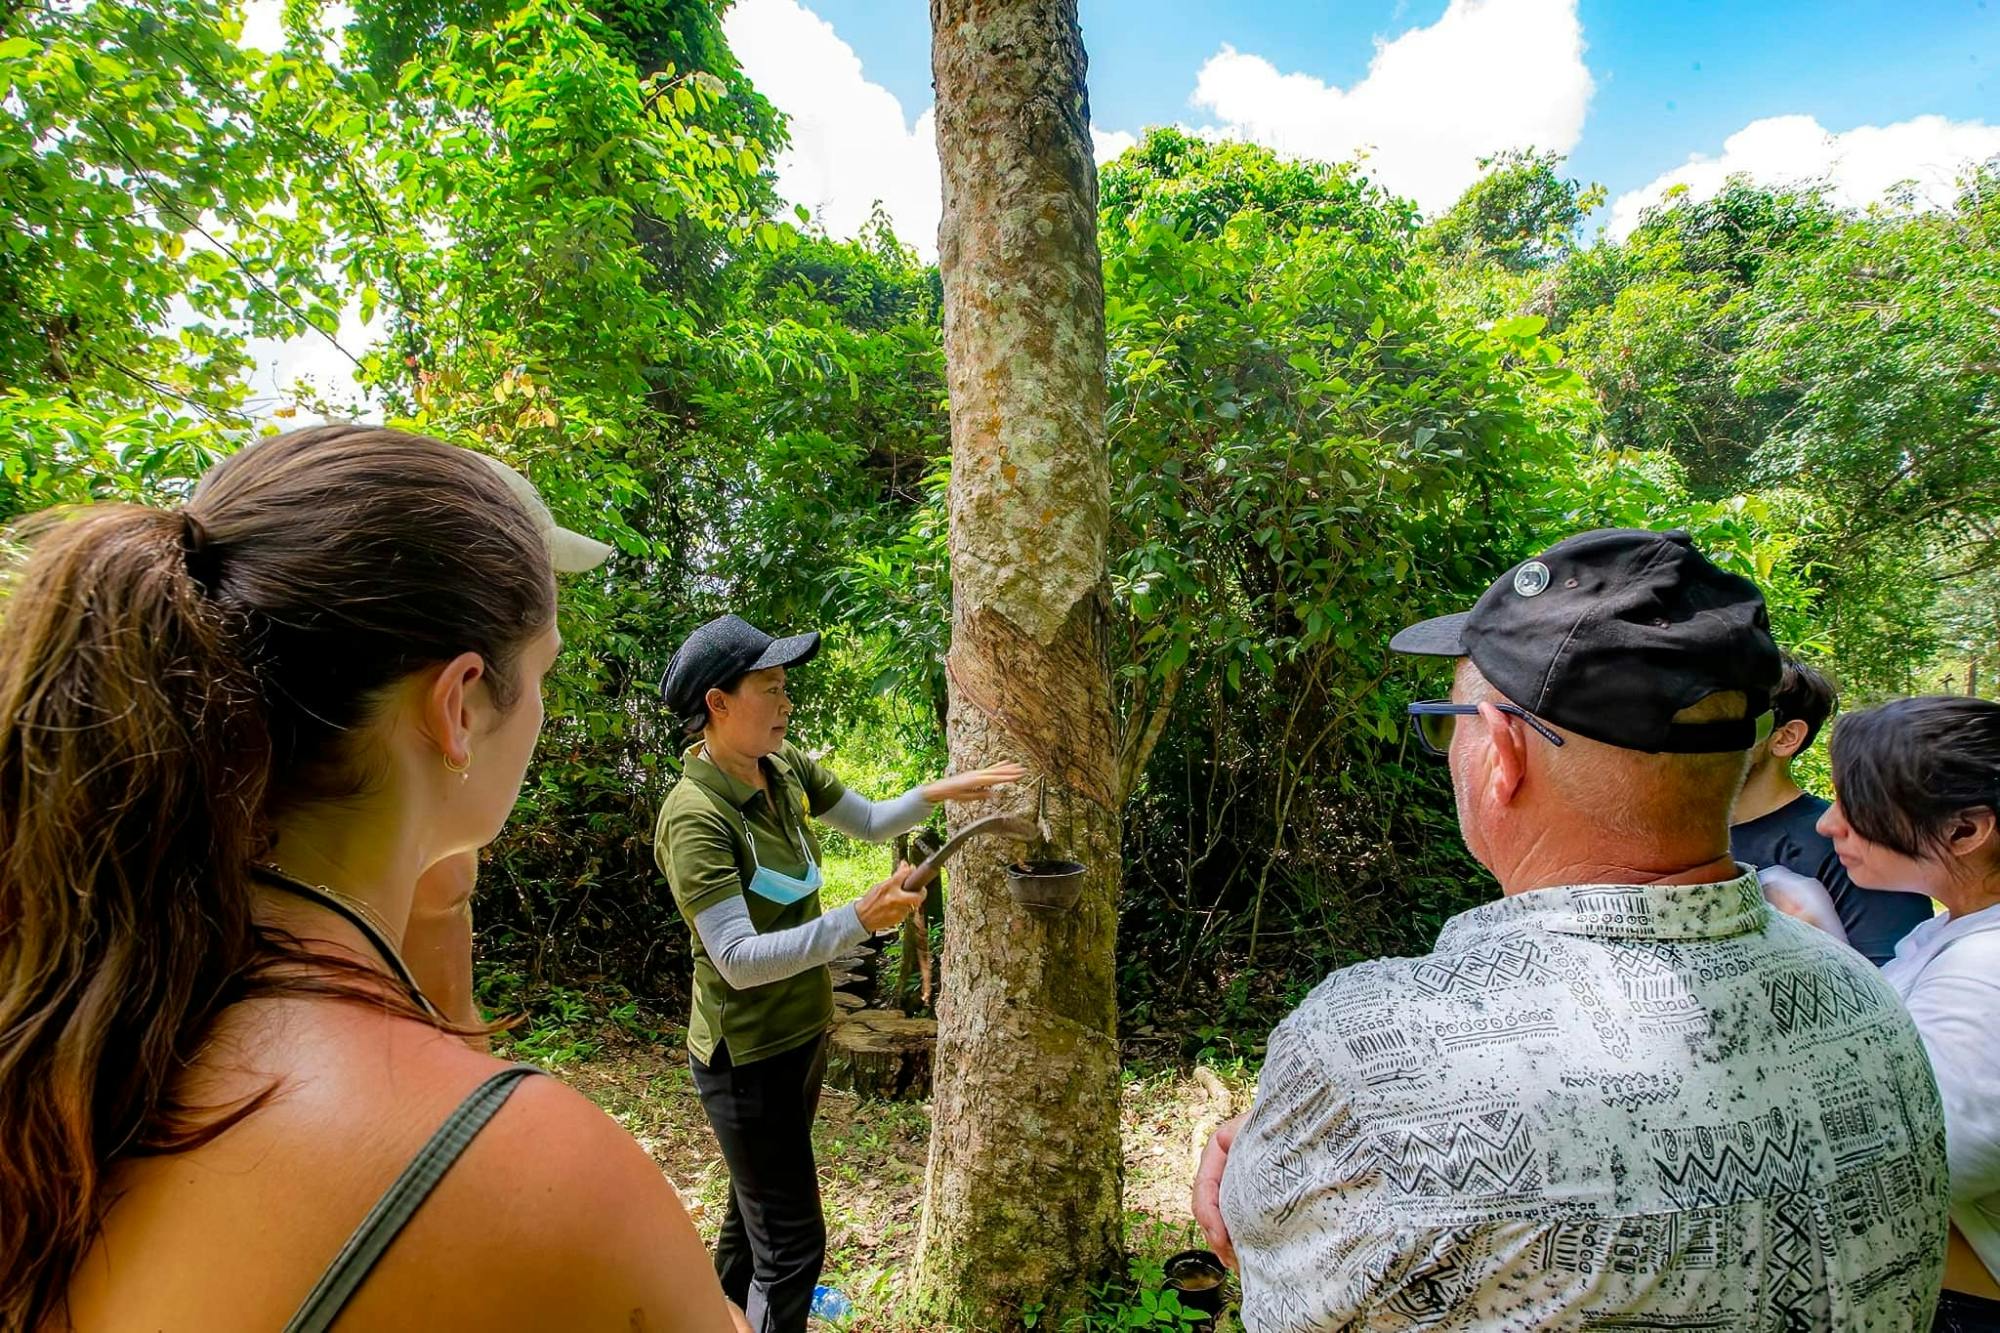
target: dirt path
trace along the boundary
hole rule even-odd
[[[826,1280],[854,1300],[859,1316],[849,1327],[859,1331],[917,1328],[896,1315],[901,1277],[915,1256],[930,1126],[928,1105],[866,1101],[828,1089],[816,1124],[815,1139],[829,1232]],[[1177,1250],[1201,1244],[1187,1209],[1188,1187],[1198,1149],[1213,1123],[1247,1106],[1253,1089],[1242,1075],[1200,1069],[1128,1072],[1122,1101],[1128,1246],[1139,1271]],[[681,1193],[711,1244],[724,1209],[726,1178],[678,1043],[642,1044],[610,1032],[596,1054],[558,1065],[552,1070],[610,1112],[638,1139]],[[1126,1327],[1110,1311],[1087,1327]]]

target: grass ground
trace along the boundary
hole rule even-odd
[[[824,1280],[852,1298],[858,1313],[848,1327],[860,1333],[921,1327],[898,1313],[900,1297],[915,1254],[930,1130],[928,1103],[864,1102],[829,1088],[816,1123],[815,1142],[829,1229],[829,1257]],[[1157,1285],[1159,1261],[1177,1250],[1202,1244],[1187,1208],[1188,1187],[1199,1148],[1214,1123],[1248,1106],[1253,1087],[1241,1068],[1128,1071],[1123,1100],[1127,1231],[1134,1281],[1122,1292],[1108,1291],[1081,1331],[1179,1327],[1179,1321],[1153,1313],[1135,1290]],[[710,1244],[725,1208],[727,1178],[695,1093],[677,1033],[650,1033],[608,1020],[557,1040],[534,1040],[543,1024],[508,1043],[517,1055],[542,1061],[625,1125],[678,1189]],[[1236,1327],[1226,1314],[1217,1329]]]

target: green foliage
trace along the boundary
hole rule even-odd
[[[667,1038],[651,1009],[623,992],[615,983],[595,985],[588,990],[535,982],[502,963],[488,961],[475,970],[474,999],[487,1020],[510,1024],[490,1039],[496,1054],[551,1068],[593,1058],[602,1052],[606,1036],[654,1046]]]
[[[1606,242],[1576,255],[1554,275],[1545,296],[1567,358],[1587,378],[1603,409],[1605,434],[1618,447],[1669,453],[1684,465],[1692,492],[1713,500],[1748,494],[1785,536],[1780,571],[1815,608],[1812,618],[1791,626],[1793,644],[1831,654],[1855,698],[1912,688],[1943,641],[1940,618],[1956,587],[1994,567],[2000,378],[1991,336],[2000,272],[1994,166],[1972,168],[1955,208],[1931,211],[1899,199],[1861,214],[1841,211],[1813,190],[1768,190],[1738,178],[1708,201],[1671,197],[1621,243]]]
[[[1972,174],[1956,211],[1939,213],[1889,208],[1846,221],[1811,247],[1771,262],[1753,290],[1755,317],[1750,344],[1736,363],[1740,393],[1788,396],[1795,404],[1758,456],[1759,470],[1772,479],[1809,475],[1827,518],[1824,551],[1848,556],[1840,578],[1861,595],[1839,599],[1859,611],[1890,602],[1894,590],[1869,584],[1919,576],[1932,585],[1960,580],[2000,566],[2000,346],[1994,336],[2000,299],[2000,171],[2000,162]],[[1876,635],[1852,635],[1845,616],[1833,629],[1847,650],[1863,649]],[[1927,560],[1912,559],[1911,538]]]
[[[243,331],[281,337],[337,324],[338,296],[318,265],[318,239],[286,215],[289,187],[300,167],[300,143],[270,116],[276,81],[270,62],[235,45],[240,9],[210,0],[90,1],[79,5],[12,5],[0,34],[0,85],[11,92],[0,128],[0,388],[61,397],[78,407],[114,413],[168,409],[241,425]]]
[[[1131,783],[1121,961],[1127,992],[1170,1005],[1201,995],[1200,1049],[1224,1050],[1230,1029],[1296,998],[1289,987],[1234,974],[1226,959],[1274,948],[1297,957],[1296,977],[1373,953],[1422,950],[1446,916],[1484,896],[1483,875],[1462,853],[1438,769],[1408,755],[1403,714],[1417,668],[1387,652],[1390,636],[1415,618],[1467,605],[1504,564],[1577,529],[1605,525],[1689,525],[1712,551],[1765,581],[1782,624],[1802,629],[1815,592],[1794,561],[1788,511],[1764,499],[1693,500],[1671,454],[1599,445],[1599,405],[1534,314],[1472,324],[1440,296],[1440,275],[1407,208],[1344,170],[1285,164],[1265,150],[1158,133],[1106,169],[1102,228],[1112,393],[1114,645]]]
[[[1483,173],[1455,204],[1427,227],[1427,242],[1448,261],[1490,263],[1515,272],[1544,268],[1569,254],[1577,242],[1584,219],[1605,201],[1606,189],[1561,176],[1562,155],[1517,148],[1479,161]]]
[[[182,497],[192,480],[226,452],[224,439],[210,425],[156,408],[112,408],[94,411],[62,397],[35,397],[17,388],[0,393],[0,522],[49,506],[107,500],[168,502]]]
[[[483,996],[530,1012],[518,1049],[557,1060],[589,1042],[577,983],[674,996],[686,966],[686,935],[651,859],[651,825],[681,744],[653,686],[679,638],[726,609],[776,629],[824,628],[829,648],[798,680],[798,731],[866,792],[896,792],[941,768],[952,594],[946,561],[948,455],[938,276],[877,220],[851,241],[775,213],[769,170],[784,128],[734,63],[709,0],[362,0],[339,35],[320,0],[290,0],[282,51],[242,50],[238,7],[215,0],[6,7],[0,61],[13,111],[0,133],[0,520],[57,503],[177,498],[245,435],[245,338],[333,335],[350,308],[383,330],[356,372],[399,421],[523,465],[563,521],[617,545],[604,571],[569,581],[539,760],[481,881]],[[1571,531],[1600,524],[1679,525],[1767,589],[1781,638],[1834,667],[1854,697],[1997,669],[1994,309],[2000,308],[1996,168],[1973,171],[1954,209],[1842,210],[1817,193],[1733,183],[1709,201],[1670,198],[1625,239],[1578,247],[1579,221],[1600,200],[1549,154],[1502,155],[1456,205],[1428,224],[1358,170],[1160,129],[1101,172],[1113,479],[1112,631],[1128,801],[1120,986],[1135,1023],[1184,1024],[1184,1055],[1255,1054],[1244,1038],[1333,964],[1427,947],[1443,920],[1489,891],[1460,845],[1442,770],[1409,753],[1401,705],[1438,688],[1384,647],[1404,622],[1466,603],[1506,563]],[[827,840],[838,894],[859,894],[887,865],[881,850]]]
[[[1697,203],[1672,195],[1666,207],[1653,211],[1623,244],[1604,242],[1557,273],[1548,303],[1567,355],[1601,398],[1607,435],[1622,448],[1670,451],[1686,465],[1694,487],[1707,496],[1727,495],[1753,483],[1757,450],[1792,406],[1792,395],[1782,384],[1741,393],[1733,363],[1750,338],[1754,284],[1766,265],[1789,253],[1809,251],[1835,223],[1834,212],[1813,193],[1770,192],[1737,178],[1713,198]]]
[[[1066,1333],[1187,1333],[1209,1326],[1210,1315],[1183,1305],[1178,1294],[1165,1288],[1166,1275],[1160,1261],[1142,1252],[1129,1256],[1125,1276],[1093,1291],[1088,1311],[1062,1324]],[[1032,1329],[1039,1321],[1039,1309],[1032,1318],[1024,1317],[1024,1325]]]

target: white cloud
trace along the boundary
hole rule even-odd
[[[791,146],[776,163],[779,192],[789,201],[806,206],[832,235],[849,236],[866,222],[875,203],[880,201],[901,240],[934,257],[942,201],[932,113],[927,109],[910,124],[898,99],[882,86],[867,80],[856,52],[826,22],[794,0],[739,0],[725,13],[724,31],[732,50],[753,84],[789,118]]]
[[[1692,155],[1687,162],[1614,201],[1608,231],[1613,238],[1623,238],[1638,224],[1643,209],[1660,201],[1672,186],[1683,185],[1695,201],[1713,197],[1732,175],[1746,175],[1768,186],[1823,182],[1835,203],[1864,208],[1906,181],[1913,184],[1918,201],[1939,207],[1955,199],[1957,177],[1967,165],[2000,154],[2000,126],[1925,116],[1885,126],[1863,126],[1840,133],[1829,132],[1809,115],[1789,115],[1756,120],[1724,141],[1721,156]]]
[[[1307,73],[1282,73],[1268,59],[1226,45],[1202,67],[1191,102],[1220,118],[1208,132],[1262,143],[1287,154],[1341,161],[1366,151],[1371,171],[1384,186],[1433,212],[1449,205],[1479,175],[1478,160],[1499,150],[1530,147],[1568,153],[1581,134],[1594,83],[1583,59],[1584,41],[1575,0],[1453,0],[1438,22],[1378,43],[1367,74],[1350,88],[1335,87]]]
[[[1126,131],[1103,132],[1092,126],[1091,131],[1094,159],[1100,165],[1114,159],[1138,142],[1136,136]]]
[[[243,27],[238,40],[241,46],[271,52],[279,50],[284,46],[283,17],[283,0],[246,0],[242,7]]]
[[[853,235],[880,201],[900,239],[933,260],[941,208],[941,187],[931,107],[909,120],[898,98],[867,78],[858,55],[826,22],[796,0],[738,0],[725,15],[724,31],[732,49],[753,84],[788,117],[792,145],[776,163],[779,191],[789,202],[805,205],[831,235]],[[1093,155],[1101,164],[1136,143],[1136,136],[1124,131],[1105,132],[1092,127]]]

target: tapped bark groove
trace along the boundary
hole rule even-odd
[[[1096,183],[1075,0],[932,0],[933,58],[944,207],[939,240],[952,440],[950,539],[954,600],[947,735],[954,770],[1019,759],[1030,777],[1000,800],[1008,811],[1033,815],[1037,780],[1048,782],[1048,823],[1058,851],[1089,867],[1081,901],[1071,910],[1031,910],[1010,899],[1003,866],[1025,849],[977,843],[962,855],[947,906],[930,1158],[917,1276],[918,1296],[934,1315],[957,1327],[1020,1328],[1031,1310],[1044,1323],[1081,1310],[1090,1285],[1114,1271],[1122,1246],[1114,949],[1119,868],[1119,750],[1108,659],[1109,464],[1104,433],[1104,309],[1096,230]],[[996,811],[993,807],[955,811],[955,826]]]

